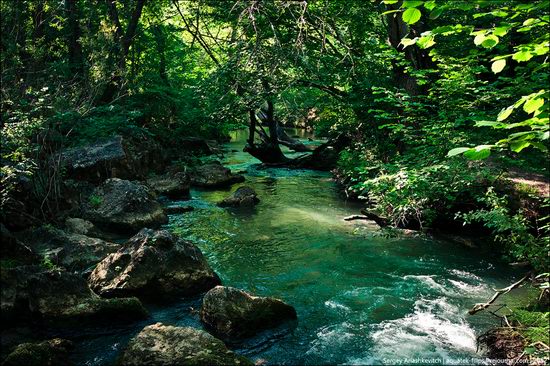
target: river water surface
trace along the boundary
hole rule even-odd
[[[168,227],[199,246],[225,285],[237,287],[262,296],[276,296],[296,307],[299,321],[294,329],[269,332],[230,347],[255,361],[265,360],[270,364],[410,364],[416,360],[424,365],[429,358],[445,364],[453,360],[483,357],[476,350],[476,337],[491,326],[498,325],[498,321],[488,314],[467,315],[467,310],[475,303],[488,299],[496,288],[507,286],[520,275],[488,252],[441,240],[423,237],[389,237],[380,232],[375,225],[362,222],[346,222],[342,218],[359,212],[358,204],[343,200],[329,173],[302,170],[260,169],[257,160],[242,151],[245,133],[235,133],[233,141],[227,144],[228,151],[222,161],[234,171],[245,171],[246,184],[255,189],[261,201],[254,209],[240,211],[218,208],[215,204],[239,186],[219,191],[192,190],[192,200],[174,203],[196,207],[192,212],[171,216]],[[200,306],[200,299],[178,301],[169,305],[148,305],[152,315],[147,321],[129,327],[85,332],[77,341],[77,362],[98,365],[113,362],[131,337],[147,324],[159,321],[169,324],[201,327],[196,311]],[[521,293],[505,299],[509,305],[519,302]]]

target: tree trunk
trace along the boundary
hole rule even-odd
[[[100,99],[101,102],[106,103],[111,102],[122,87],[123,81],[123,77],[126,67],[126,61],[130,47],[135,37],[138,24],[146,0],[136,0],[136,4],[128,24],[126,31],[124,33],[119,17],[118,10],[116,5],[117,1],[115,0],[105,0],[107,5],[108,13],[111,20],[115,26],[115,33],[117,40],[114,52],[115,52],[118,62],[116,69],[106,87]]]
[[[419,37],[423,30],[423,23],[421,21],[413,26],[409,26],[402,20],[401,13],[391,13],[387,15],[389,42],[397,51],[404,53],[405,58],[412,63],[413,67],[418,70],[423,69],[427,69],[432,66],[432,62],[426,50],[420,49],[417,45],[409,46],[405,48],[400,43],[402,38],[406,36],[409,38]],[[393,60],[392,65],[396,84],[407,91],[410,95],[417,95],[422,94],[426,91],[419,85],[414,77],[407,73],[404,67],[399,65],[397,60]],[[388,10],[396,10],[400,8],[400,3],[392,5],[388,5]]]
[[[67,28],[68,50],[69,66],[72,76],[83,77],[83,63],[82,48],[79,40],[80,36],[79,17],[77,5],[77,0],[65,0],[65,9],[67,16]]]

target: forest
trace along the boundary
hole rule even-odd
[[[550,361],[550,231],[549,94],[550,0],[8,0],[0,2],[1,30],[1,221],[0,274],[2,323],[0,361],[2,365],[168,365],[491,364],[544,365]]]

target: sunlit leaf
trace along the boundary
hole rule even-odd
[[[502,71],[506,65],[506,60],[504,59],[494,61],[491,67],[491,69],[493,72],[494,73],[498,73]]]
[[[510,145],[510,149],[515,152],[519,152],[525,148],[531,145],[532,144],[528,141],[520,141],[516,142],[512,142]]]
[[[455,148],[451,150],[447,153],[447,157],[450,157],[458,155],[463,153],[469,150],[470,150],[470,148],[464,147],[458,147],[460,148]]]
[[[484,40],[482,41],[481,45],[485,48],[492,48],[497,44],[499,43],[499,38],[496,36],[491,34],[491,35],[486,36]]]
[[[544,105],[544,100],[541,98],[536,98],[526,101],[523,107],[524,111],[528,113],[529,114],[533,113],[538,110],[538,109]]]
[[[403,21],[407,23],[408,24],[413,24],[419,21],[421,17],[421,11],[416,8],[409,8],[403,12],[402,17]]]
[[[525,62],[530,60],[533,56],[533,55],[531,52],[524,50],[522,51],[517,52],[511,57],[515,60],[519,62]]]
[[[514,108],[513,107],[509,107],[504,109],[502,109],[497,118],[497,121],[503,121],[509,117],[513,111]]]

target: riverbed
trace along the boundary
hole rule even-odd
[[[262,168],[257,160],[243,152],[245,132],[237,132],[226,146],[222,163],[237,172],[243,172],[247,184],[255,189],[261,202],[252,209],[238,210],[218,208],[215,203],[228,195],[240,185],[234,185],[231,189],[211,191],[192,189],[192,200],[170,203],[194,207],[194,211],[170,216],[168,228],[198,245],[225,285],[237,287],[258,295],[279,297],[296,308],[299,321],[294,329],[277,329],[229,347],[255,361],[266,360],[268,364],[391,364],[406,359],[436,359],[448,364],[451,360],[483,357],[477,352],[476,337],[492,326],[499,325],[498,319],[485,312],[471,317],[466,312],[475,303],[488,299],[496,288],[505,287],[520,275],[479,243],[478,249],[423,235],[387,235],[373,223],[362,221],[343,221],[344,217],[358,213],[361,204],[345,200],[329,173],[304,170]],[[196,309],[200,308],[200,298],[177,301],[170,304],[148,304],[152,317],[146,321],[118,328],[83,329],[76,337],[76,360],[79,364],[102,365],[114,362],[130,338],[145,325],[159,321],[169,324],[201,327]],[[521,302],[521,291],[504,299],[508,305]],[[304,143],[317,144],[321,141],[308,140],[309,135],[301,132]]]

